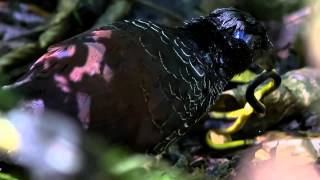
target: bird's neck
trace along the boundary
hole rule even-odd
[[[212,68],[222,68],[226,70],[225,72],[229,72],[227,76],[233,77],[232,76],[238,73],[236,70],[237,69],[232,62],[239,60],[233,58],[230,52],[232,51],[227,42],[223,38],[220,32],[214,27],[205,23],[195,23],[195,25],[189,25],[182,27],[180,32],[183,32],[185,39],[190,39],[195,45],[201,53],[203,58],[202,59],[207,63],[212,62]]]
[[[210,51],[210,47],[215,43],[217,43],[218,42],[213,42],[217,37],[217,33],[215,29],[206,27],[206,23],[200,23],[202,24],[193,23],[195,24],[191,24],[184,26],[180,27],[181,31],[182,32],[187,36],[185,37],[192,39],[192,41],[196,43],[198,47],[201,51],[208,52]]]

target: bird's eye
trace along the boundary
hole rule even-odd
[[[233,37],[236,39],[242,40],[245,43],[250,47],[253,48],[254,42],[256,39],[257,38],[256,35],[248,34],[244,31],[241,30],[234,32]]]

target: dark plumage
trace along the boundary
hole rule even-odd
[[[184,135],[209,109],[228,82],[230,78],[246,69],[253,62],[255,57],[262,50],[268,49],[270,43],[263,26],[248,14],[232,8],[216,9],[209,16],[188,20],[183,27],[172,28],[160,25],[147,21],[137,20],[120,22],[100,28],[93,29],[72,38],[49,48],[48,52],[34,63],[27,74],[20,80],[10,87],[17,90],[25,96],[24,107],[38,113],[48,108],[63,112],[79,120],[85,128],[105,136],[109,141],[124,144],[136,151],[143,151],[150,149],[156,153],[163,151],[166,146],[180,136]]]

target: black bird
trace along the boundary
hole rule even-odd
[[[47,52],[34,63],[29,70],[19,81],[7,88],[21,93],[25,98],[23,104],[24,108],[40,115],[45,109],[52,109],[67,114],[72,117],[79,120],[84,128],[101,135],[111,142],[123,144],[135,151],[145,151],[149,149],[154,153],[159,153],[165,150],[168,145],[183,135],[200,120],[202,116],[206,114],[228,82],[233,76],[245,70],[263,50],[268,50],[270,43],[264,27],[249,14],[233,8],[224,8],[215,10],[205,17],[195,18],[185,22],[181,27],[169,27],[142,20],[127,20],[102,27],[90,30],[49,48]]]

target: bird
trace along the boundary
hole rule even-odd
[[[85,131],[95,133],[104,138],[107,142],[123,145],[136,152],[148,152],[156,154],[164,152],[168,146],[189,132],[194,126],[200,122],[233,76],[242,72],[260,56],[262,52],[268,51],[272,47],[265,28],[261,23],[248,13],[234,8],[220,8],[212,11],[206,16],[197,17],[184,21],[181,26],[171,27],[140,19],[130,20],[124,20],[100,27],[96,27],[48,48],[47,52],[34,62],[23,76],[13,84],[5,87],[4,89],[15,91],[24,97],[21,105],[23,109],[39,116],[48,109],[63,113],[77,120]]]

